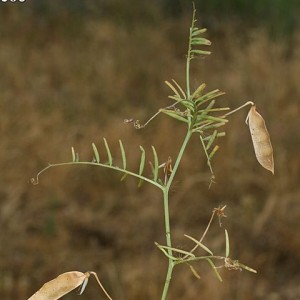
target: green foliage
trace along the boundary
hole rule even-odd
[[[219,114],[230,109],[227,107],[214,107],[216,102],[217,98],[225,94],[225,93],[217,89],[206,93],[204,91],[206,87],[206,83],[201,83],[191,94],[190,89],[190,80],[189,76],[190,70],[190,61],[199,55],[209,55],[211,52],[200,48],[211,45],[211,42],[202,36],[206,31],[206,29],[199,29],[196,25],[196,20],[195,15],[196,11],[194,7],[192,21],[189,33],[189,38],[187,58],[186,69],[186,93],[183,89],[173,78],[172,83],[168,81],[165,81],[166,85],[171,89],[174,94],[169,96],[170,100],[175,100],[175,103],[159,111],[177,120],[187,124],[189,130],[199,135],[203,149],[207,158],[207,162],[212,175],[211,181],[213,181],[214,176],[211,164],[211,161],[219,146],[215,145],[212,151],[208,152],[217,138],[225,136],[224,132],[218,132],[218,129],[223,126],[228,122],[226,114]]]
[[[140,145],[141,155],[139,169],[138,173],[131,171],[127,170],[127,158],[125,150],[123,144],[121,140],[119,140],[120,152],[121,152],[122,164],[121,166],[113,164],[113,156],[108,143],[106,139],[103,137],[104,146],[108,159],[105,163],[100,163],[100,155],[97,147],[95,143],[92,143],[93,155],[92,161],[79,161],[79,154],[75,151],[74,147],[71,147],[71,161],[67,162],[60,163],[54,164],[50,164],[39,172],[36,177],[31,179],[32,184],[38,184],[40,175],[50,168],[55,167],[69,165],[93,165],[111,169],[119,172],[123,173],[121,181],[125,179],[127,175],[129,175],[138,178],[139,180],[138,186],[140,187],[143,181],[146,181],[162,189],[163,187],[159,178],[159,174],[158,157],[154,146],[152,146],[152,150],[154,159],[153,179],[144,176],[143,174],[145,166],[145,162],[146,152],[144,148]]]

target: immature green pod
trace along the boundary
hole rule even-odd
[[[263,118],[256,110],[256,106],[254,104],[250,110],[247,117],[246,122],[249,126],[253,144],[255,152],[256,157],[259,163],[266,169],[270,171],[274,174],[274,168],[273,151],[270,139],[270,137]]]

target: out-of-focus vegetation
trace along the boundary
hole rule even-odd
[[[251,26],[256,28],[262,26],[267,27],[273,37],[277,37],[291,34],[299,25],[300,3],[298,0],[292,0],[288,1],[282,0],[254,0],[250,1],[240,0],[227,0],[229,1],[215,0],[206,1],[200,0],[196,0],[195,3],[200,11],[203,13],[203,19],[209,24],[218,23],[218,20],[232,22],[236,22],[247,26]],[[183,1],[177,0],[177,6],[172,5],[173,1],[171,0],[164,0],[166,9],[173,10],[178,12],[184,9],[185,11],[189,9],[189,5],[188,1]]]
[[[146,184],[139,190],[132,178],[120,184],[117,174],[95,168],[64,168],[51,170],[43,176],[38,186],[32,186],[28,180],[49,162],[68,160],[71,156],[70,147],[74,146],[85,158],[92,158],[91,142],[99,143],[104,135],[116,151],[121,137],[129,154],[129,163],[138,168],[139,143],[149,148],[152,143],[165,160],[177,151],[177,141],[182,138],[182,129],[170,120],[162,117],[140,132],[123,124],[123,119],[132,117],[145,120],[160,108],[169,104],[168,91],[163,82],[173,77],[183,85],[187,34],[191,11],[189,1],[151,1],[147,6],[141,1],[81,1],[27,1],[22,4],[12,3],[0,4],[0,166],[0,293],[1,299],[25,299],[45,281],[69,270],[95,270],[114,299],[159,299],[165,270],[164,258],[154,245],[154,241],[164,244],[162,206],[162,199]],[[214,207],[226,203],[228,219],[222,220],[231,237],[232,254],[258,271],[258,275],[236,272],[224,272],[224,282],[220,284],[205,264],[199,264],[200,281],[194,278],[184,266],[176,270],[170,292],[171,299],[299,299],[299,233],[300,161],[299,152],[300,76],[299,6],[299,1],[251,1],[252,6],[243,1],[218,1],[196,1],[200,21],[209,28],[208,36],[213,42],[211,57],[198,61],[192,70],[195,85],[204,80],[210,89],[219,88],[227,93],[222,101],[233,108],[248,100],[254,101],[267,122],[275,153],[275,176],[259,168],[255,158],[248,129],[244,123],[246,112],[233,116],[228,126],[229,130],[216,157],[216,184],[208,191],[209,175],[198,139],[188,149],[171,200],[171,224],[177,247],[190,247],[182,234],[200,236]],[[224,235],[215,223],[206,243],[214,248],[224,248]],[[84,298],[95,298],[99,295],[96,284],[89,284]],[[271,35],[277,27],[284,28],[285,37]]]
[[[56,22],[58,17],[63,17],[68,16],[74,21],[78,21],[82,18],[102,18],[125,25],[136,25],[136,21],[138,20],[144,23],[160,23],[165,17],[169,17],[173,19],[179,18],[190,13],[191,2],[183,0],[154,0],[146,4],[138,0],[131,0],[130,3],[122,0],[117,0],[111,1],[107,0],[101,1],[95,0],[83,1],[79,0],[65,1],[54,0],[50,1],[44,0],[33,0],[29,3],[17,9],[23,16],[39,18],[45,21],[51,20]],[[222,23],[225,22],[235,23],[257,28],[263,26],[267,28],[273,37],[280,37],[292,34],[299,27],[300,2],[297,0],[254,0],[250,1],[240,0],[195,0],[194,2],[201,14],[200,18],[203,23],[210,27],[210,30],[217,30],[222,31]]]

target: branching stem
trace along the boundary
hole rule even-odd
[[[165,225],[165,229],[167,246],[172,247],[171,235],[170,228],[169,207],[169,201],[168,193],[169,191],[166,187],[163,192],[164,200],[164,209]],[[174,266],[174,262],[171,257],[172,257],[172,250],[169,248],[168,251],[169,256],[168,261],[168,268],[165,281],[162,297],[161,299],[164,300],[166,299],[172,275],[173,268]]]
[[[171,250],[172,244],[170,227],[169,206],[169,191],[175,175],[178,168],[184,152],[192,134],[192,131],[188,130],[176,160],[171,174],[166,185],[163,187],[164,205],[165,228],[166,237],[166,241],[168,248],[168,256],[169,254],[168,263],[168,268],[166,277],[163,291],[161,300],[165,300],[166,299],[172,275],[172,273],[175,263],[174,265],[174,260],[172,258],[173,254],[172,253],[172,248]]]

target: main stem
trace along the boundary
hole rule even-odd
[[[192,134],[191,130],[188,130],[183,143],[181,147],[175,163],[172,172],[168,181],[166,185],[163,190],[164,209],[165,225],[166,242],[168,247],[168,253],[170,257],[168,259],[168,268],[167,272],[163,291],[161,299],[164,300],[166,299],[171,279],[174,266],[174,261],[170,258],[173,256],[171,248],[172,247],[171,232],[170,228],[169,205],[169,191],[175,175],[178,168],[184,152],[190,138]]]
[[[190,97],[190,63],[192,56],[191,58],[192,42],[192,34],[195,21],[195,16],[196,10],[193,3],[193,12],[192,21],[189,33],[189,39],[187,56],[186,65],[186,83],[187,95],[187,99],[191,98]]]
[[[162,297],[161,299],[164,300],[166,299],[171,279],[174,266],[174,262],[171,257],[173,256],[171,246],[172,248],[172,244],[170,228],[169,207],[169,191],[175,175],[178,168],[184,152],[190,138],[192,134],[191,125],[191,120],[189,116],[189,127],[186,135],[178,155],[171,174],[166,185],[163,190],[164,202],[165,229],[166,235],[166,240],[168,248],[168,252],[169,256],[168,261],[168,268],[164,286]],[[186,79],[187,99],[190,99],[190,70],[191,50],[191,46],[192,30],[195,20],[195,13],[196,11],[194,6],[193,12],[192,23],[189,34],[189,46],[187,55],[186,68]]]
[[[169,189],[165,188],[163,192],[164,202],[164,208],[165,226],[166,242],[168,247],[172,247],[171,235],[170,228],[169,207]],[[164,300],[166,299],[172,275],[172,273],[174,265],[172,258],[168,258],[168,268],[165,281],[163,292],[161,299]],[[172,255],[172,250],[168,248],[168,253],[171,257]]]

